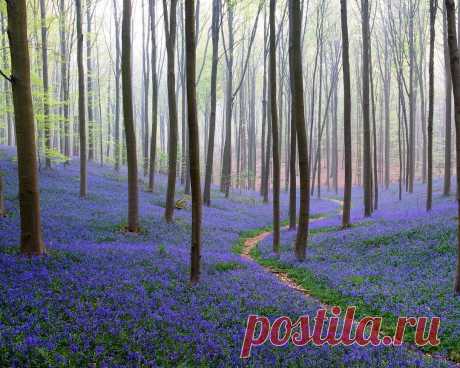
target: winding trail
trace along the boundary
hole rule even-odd
[[[321,305],[321,307],[329,311],[330,307],[319,300],[310,295],[309,291],[290,278],[287,273],[278,270],[268,266],[260,265],[251,255],[252,250],[256,248],[258,244],[272,234],[272,231],[266,231],[254,237],[245,240],[243,248],[241,252],[242,257],[258,264],[268,272],[273,274],[284,284],[288,287],[299,292],[303,294],[307,297],[315,301]],[[327,200],[339,204],[337,211],[338,213],[342,210],[343,206],[343,201],[338,199],[330,198],[324,198]],[[310,223],[320,221],[328,217],[323,216],[318,218],[310,219]],[[287,225],[280,230],[288,230],[289,228]]]
[[[332,307],[321,302],[318,298],[311,295],[310,292],[295,281],[289,277],[287,273],[271,267],[263,265],[258,262],[252,257],[251,253],[258,245],[262,241],[272,234],[272,231],[266,231],[254,237],[245,240],[240,254],[243,258],[255,263],[261,267],[266,271],[274,275],[285,285],[289,288],[303,294],[305,298],[316,303],[330,313]],[[460,367],[460,363],[457,363],[451,360],[446,356],[442,354],[431,354],[423,351],[416,346],[416,345],[404,342],[403,345],[407,347],[410,351],[421,353],[427,357],[446,362],[453,367]],[[339,204],[338,212],[342,210],[343,206],[343,201],[331,198],[325,198],[325,199]],[[324,216],[310,220],[310,223],[322,220],[328,217]],[[285,226],[280,230],[288,230],[289,226]],[[354,327],[357,327],[357,321],[354,321]]]
[[[306,298],[312,299],[320,304],[322,308],[328,309],[329,311],[330,307],[322,303],[317,299],[310,295],[310,292],[290,278],[287,273],[278,270],[268,266],[261,265],[251,256],[251,252],[256,248],[258,244],[272,234],[271,230],[260,234],[252,238],[246,239],[241,254],[242,257],[258,264],[264,269],[268,272],[273,274],[285,285],[291,289],[295,290],[303,294]],[[325,218],[324,217],[310,221],[318,221]],[[281,229],[284,230],[288,230],[288,226]]]

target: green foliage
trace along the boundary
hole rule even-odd
[[[219,262],[221,263],[217,263],[214,265],[214,269],[218,272],[224,272],[236,270],[241,269],[247,268],[243,264],[235,262]]]

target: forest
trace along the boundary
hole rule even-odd
[[[460,367],[460,1],[452,0],[6,0],[0,2],[0,367],[181,367]]]

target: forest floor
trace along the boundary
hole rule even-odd
[[[362,219],[360,206],[361,192],[354,189],[353,228],[339,232],[338,203],[331,201],[340,197],[324,192],[324,199],[312,198],[312,232],[305,263],[299,264],[292,256],[292,240],[295,233],[286,229],[282,231],[283,250],[279,259],[272,256],[270,235],[261,241],[250,253],[257,263],[240,255],[245,240],[271,230],[272,205],[263,203],[258,193],[233,191],[228,201],[215,189],[212,206],[203,210],[203,230],[202,280],[195,288],[188,285],[189,269],[191,209],[176,211],[174,224],[166,224],[163,217],[165,178],[158,175],[155,193],[140,192],[141,233],[136,236],[123,231],[126,220],[127,202],[126,172],[115,173],[112,168],[89,164],[89,197],[83,200],[79,198],[79,170],[77,161],[65,167],[61,164],[40,173],[42,218],[45,239],[49,252],[47,257],[29,259],[18,256],[19,219],[16,162],[13,150],[0,147],[0,168],[6,183],[6,204],[8,215],[0,221],[0,366],[17,367],[117,367],[384,367],[443,367],[451,364],[404,347],[317,347],[309,345],[303,348],[262,346],[254,349],[250,359],[243,361],[239,357],[248,314],[266,315],[270,317],[314,315],[323,302],[330,305],[358,305],[364,314],[371,311],[383,316],[412,315],[441,316],[442,349],[455,357],[460,339],[460,301],[451,294],[456,255],[455,198],[443,198],[436,192],[434,210],[428,216],[424,211],[423,186],[417,187],[417,193],[404,197],[403,208],[398,202],[395,187],[382,194],[381,209],[370,219]],[[281,270],[311,293],[311,298],[293,289],[258,263]],[[288,194],[282,194],[282,220],[288,219]],[[178,199],[184,195],[178,185]]]

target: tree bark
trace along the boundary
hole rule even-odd
[[[428,124],[428,132],[427,136],[428,142],[428,147],[427,188],[427,198],[426,207],[429,212],[432,208],[432,199],[433,183],[432,185],[433,177],[433,120],[434,98],[434,59],[435,37],[435,26],[437,7],[437,0],[430,0],[430,42],[429,65],[429,91]]]
[[[51,141],[51,133],[49,99],[49,87],[48,54],[48,34],[46,20],[46,7],[45,0],[40,0],[41,29],[42,51],[42,68],[43,90],[43,122],[45,134],[45,165],[47,169],[51,168],[51,152],[52,148]]]
[[[79,133],[80,139],[80,197],[83,198],[87,196],[87,158],[86,135],[86,122],[85,99],[84,65],[83,64],[83,43],[82,20],[81,0],[76,0],[76,13],[77,35],[77,56],[78,78],[78,92],[79,90],[78,105]]]
[[[362,29],[362,92],[363,128],[363,174],[364,196],[364,216],[368,217],[372,215],[372,177],[371,150],[370,127],[370,114],[369,91],[370,78],[369,67],[370,28],[369,23],[369,5],[368,0],[361,0]]]
[[[186,74],[188,121],[189,157],[190,163],[189,162],[192,198],[192,238],[191,261],[191,283],[194,284],[198,282],[200,277],[201,237],[202,205],[200,177],[199,133],[197,112],[196,89],[196,48],[195,25],[195,14],[194,0],[189,0],[185,2],[185,24],[186,46]]]
[[[121,143],[120,134],[120,69],[120,56],[121,52],[120,47],[120,27],[118,14],[117,9],[117,0],[113,0],[114,17],[115,33],[115,44],[116,48],[115,53],[115,115],[115,140],[114,144],[115,166],[115,170],[119,172],[120,164]]]
[[[215,127],[216,123],[216,100],[217,78],[217,71],[219,55],[219,47],[218,49],[220,23],[221,5],[220,0],[213,0],[212,19],[212,49],[213,47],[211,74],[211,107],[209,125],[209,131],[208,148],[206,160],[206,172],[205,176],[204,199],[205,205],[209,207],[211,204],[211,189],[213,168],[214,154]]]
[[[275,253],[280,254],[280,168],[279,145],[278,117],[277,108],[277,82],[276,49],[276,27],[275,23],[276,11],[276,0],[270,0],[270,12],[269,16],[270,30],[270,38],[269,42],[270,46],[270,92],[271,96],[270,100],[271,106],[271,119],[273,147],[273,249]]]
[[[347,18],[347,0],[341,0],[341,16],[342,38],[342,53],[343,65],[344,87],[344,147],[345,175],[344,196],[343,209],[342,226],[345,228],[350,226],[351,201],[352,179],[352,146],[351,123],[351,96],[350,73],[349,50],[348,25]]]
[[[128,231],[134,233],[139,232],[138,187],[138,172],[137,161],[136,138],[134,124],[132,93],[131,56],[131,19],[132,9],[131,0],[123,0],[122,37],[122,60],[121,64],[122,72],[122,81],[123,111],[127,153],[128,175]]]
[[[443,196],[450,196],[451,186],[451,162],[452,140],[452,122],[451,124],[452,116],[452,78],[450,70],[449,52],[447,22],[447,11],[445,7],[444,12],[444,48],[445,70],[446,72],[445,77],[446,81],[445,88],[445,145],[444,160],[445,158],[444,167],[444,175]],[[445,5],[447,8],[447,1]]]
[[[69,89],[68,66],[67,61],[68,56],[66,36],[66,23],[65,4],[65,0],[60,0],[60,41],[61,83],[62,97],[63,111],[64,139],[64,155],[69,158],[71,156],[70,149],[70,125],[69,114],[70,116],[69,107]]]
[[[456,30],[455,2],[452,0],[445,0],[447,14],[448,28],[448,42],[450,54],[450,59],[451,73],[453,84],[454,101],[455,111],[456,143],[456,150],[457,158],[460,157],[460,53],[458,48]],[[456,276],[454,289],[456,294],[460,296],[460,197],[457,193],[458,210],[457,220],[458,224],[458,254]],[[460,185],[460,160],[456,159],[457,179],[457,192]]]
[[[157,64],[157,59],[156,26],[156,8],[155,0],[149,0],[150,19],[151,35],[151,49],[152,89],[152,122],[151,135],[150,148],[149,171],[149,178],[148,191],[154,192],[155,176],[156,152],[157,148],[158,102],[158,87]]]
[[[41,255],[46,252],[42,236],[40,213],[40,200],[38,178],[36,140],[31,88],[30,69],[27,28],[27,6],[25,0],[7,1],[8,28],[12,73],[11,77],[17,144],[20,214],[21,220],[21,253],[28,256]]]
[[[289,0],[289,54],[290,74],[292,101],[291,105],[293,118],[295,122],[297,135],[299,158],[300,184],[300,198],[299,223],[295,245],[295,254],[297,259],[301,261],[305,260],[308,237],[309,225],[309,217],[310,197],[309,193],[310,183],[307,140],[306,134],[304,110],[304,101],[301,44],[300,40],[301,36],[301,21],[300,0]]]
[[[167,75],[168,95],[169,117],[168,161],[168,179],[166,199],[165,218],[168,223],[173,222],[173,219],[175,203],[174,199],[175,195],[176,174],[177,166],[177,152],[178,130],[178,119],[176,98],[175,91],[175,55],[176,33],[176,16],[177,0],[171,0],[170,13],[170,17],[168,21],[168,9],[166,0],[163,0],[165,33],[167,53]]]

